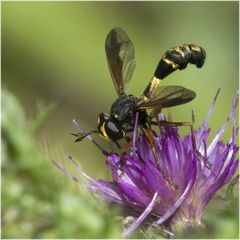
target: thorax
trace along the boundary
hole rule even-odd
[[[131,95],[121,94],[118,99],[112,104],[110,112],[111,117],[115,118],[120,123],[132,121],[132,120],[134,116],[134,109],[136,105],[137,101],[137,98],[132,95]]]

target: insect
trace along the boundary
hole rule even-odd
[[[118,97],[112,105],[110,110],[110,114],[106,113],[100,113],[98,117],[98,123],[97,130],[94,130],[87,133],[79,133],[74,135],[77,137],[76,141],[81,141],[83,138],[92,133],[99,133],[100,136],[110,141],[115,142],[125,137],[126,134],[133,131],[134,119],[135,113],[139,111],[139,125],[147,129],[146,124],[153,124],[151,117],[147,114],[146,110],[151,109],[155,112],[159,112],[164,108],[175,106],[189,102],[194,99],[196,95],[193,91],[181,86],[159,86],[161,81],[171,73],[178,69],[181,70],[187,67],[188,63],[194,64],[200,69],[203,65],[205,60],[206,54],[202,47],[192,44],[186,44],[167,50],[159,62],[151,80],[140,97],[136,97],[125,93],[125,89],[133,74],[136,64],[135,60],[134,47],[132,42],[124,31],[120,28],[113,28],[108,34],[106,39],[105,48],[108,64],[111,75]],[[173,123],[169,121],[169,125],[173,125]]]
[[[80,141],[88,135],[93,133],[97,133],[102,137],[117,144],[118,140],[125,138],[127,134],[133,132],[135,115],[138,113],[138,124],[147,137],[151,148],[155,157],[158,168],[162,171],[158,161],[153,143],[153,137],[151,129],[151,125],[158,124],[152,120],[162,109],[184,104],[193,100],[196,96],[195,92],[181,86],[159,86],[162,80],[177,69],[181,70],[187,67],[188,63],[196,65],[200,69],[203,65],[206,57],[206,53],[202,47],[192,44],[186,44],[167,50],[161,58],[158,64],[153,76],[140,97],[133,96],[126,93],[125,89],[133,74],[136,65],[135,58],[134,47],[132,42],[124,31],[120,28],[114,28],[108,33],[105,44],[105,50],[108,64],[111,75],[118,97],[113,103],[109,113],[100,113],[98,117],[98,125],[96,130],[84,133],[72,134],[78,138],[74,141]],[[161,125],[170,126],[189,126],[193,134],[192,124],[189,122],[183,122],[159,121]],[[192,133],[193,146],[195,144],[195,140]],[[147,114],[147,110],[151,110],[151,114]]]

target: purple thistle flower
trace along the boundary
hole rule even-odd
[[[179,218],[183,224],[190,224],[196,222],[200,224],[202,219],[203,212],[208,203],[217,191],[223,186],[231,180],[238,166],[239,161],[235,159],[238,149],[235,143],[238,130],[236,120],[236,109],[238,101],[238,95],[235,103],[232,103],[232,109],[228,117],[209,145],[207,145],[210,129],[207,128],[209,119],[214,107],[218,95],[221,90],[218,90],[210,108],[208,115],[200,128],[194,131],[197,149],[193,150],[191,134],[186,136],[183,141],[179,136],[177,127],[172,127],[160,126],[160,136],[154,132],[154,143],[157,155],[161,165],[162,169],[171,180],[178,185],[177,190],[170,186],[166,179],[156,165],[154,156],[146,136],[137,134],[137,114],[134,128],[132,150],[122,155],[115,153],[108,153],[104,150],[89,136],[88,137],[103,153],[107,158],[106,164],[112,173],[112,182],[108,181],[92,178],[85,173],[70,156],[69,159],[86,179],[85,182],[73,176],[55,162],[54,163],[64,174],[86,187],[91,191],[105,198],[107,202],[118,205],[122,208],[125,216],[131,216],[134,220],[132,224],[123,230],[123,236],[126,237],[130,235],[140,226],[143,228],[148,228],[153,226],[157,227],[162,224],[174,224]],[[226,145],[220,139],[230,119],[233,121],[233,127],[232,134]],[[83,131],[75,120],[73,120],[74,125],[82,132]],[[162,114],[160,117],[165,118]]]

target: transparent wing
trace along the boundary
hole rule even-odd
[[[133,44],[126,34],[122,29],[118,28],[113,28],[109,33],[106,39],[105,48],[108,64],[112,79],[116,90],[118,95],[123,93],[126,85],[130,80],[134,71],[136,63],[135,60],[134,48]]]
[[[159,109],[171,107],[187,103],[194,99],[196,97],[196,93],[191,90],[188,89],[181,86],[162,86],[155,90],[152,96],[143,102],[140,101],[139,106],[138,104],[137,108],[142,109],[155,108],[159,108]]]

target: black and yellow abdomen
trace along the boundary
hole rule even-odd
[[[201,47],[193,44],[185,44],[180,46],[172,48],[165,52],[165,53],[162,57],[158,65],[154,74],[155,78],[162,79],[177,69],[181,70],[187,67],[188,63],[193,64],[200,68],[203,66],[206,56],[205,50]]]
[[[196,65],[196,67],[200,68],[203,66],[206,56],[205,50],[201,47],[197,45],[191,44],[185,44],[180,46],[172,48],[166,51],[164,55],[162,57],[154,73],[153,77],[145,89],[143,95],[146,99],[150,97],[150,96],[154,90],[158,88],[160,84],[160,80],[164,79],[166,77],[173,72],[178,69],[181,70],[186,68],[188,64],[188,63]]]

